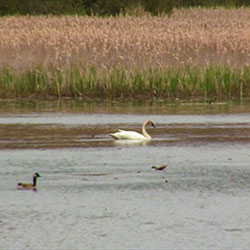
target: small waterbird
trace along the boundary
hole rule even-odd
[[[160,166],[152,166],[152,170],[153,169],[160,171],[165,170],[163,169],[167,168],[167,165],[162,165]]]
[[[134,131],[126,131],[118,129],[120,130],[116,133],[108,134],[112,137],[117,140],[151,140],[151,136],[147,133],[146,129],[146,125],[150,125],[154,127],[155,127],[154,123],[150,120],[146,120],[143,124],[142,129],[142,134],[139,133]]]
[[[16,185],[19,187],[16,187],[20,190],[36,190],[37,188],[37,178],[40,177],[41,177],[39,173],[35,173],[33,176],[33,183],[28,183],[20,182]]]

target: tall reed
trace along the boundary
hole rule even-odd
[[[203,70],[196,67],[173,68],[163,69],[152,69],[127,71],[123,69],[115,68],[109,72],[105,72],[97,71],[95,67],[84,69],[76,68],[66,71],[61,71],[57,69],[48,71],[43,68],[39,68],[21,73],[6,69],[0,72],[0,98],[23,97],[28,97],[32,96],[44,98],[49,96],[56,97],[71,97],[94,98],[102,97],[103,98],[128,98],[147,99],[156,97],[159,98],[183,98],[185,99],[194,97],[222,99],[250,97],[250,70],[248,66],[241,69],[231,69],[227,67],[210,67]]]
[[[32,16],[4,17],[0,18],[0,97],[48,96],[117,97],[175,97],[184,98],[190,96],[202,96],[206,98],[214,96],[220,98],[243,97],[249,95],[249,78],[250,48],[249,44],[250,30],[250,8],[230,9],[219,8],[211,9],[195,8],[186,10],[175,10],[171,16],[152,17],[151,15],[107,17],[108,18],[92,17],[64,16],[60,17],[50,16]]]
[[[86,17],[70,16],[54,17],[38,16],[2,17],[0,24],[0,68],[10,67],[21,71],[42,65],[46,68],[53,66],[63,69],[76,65],[89,66],[93,65],[98,69],[109,70],[116,66],[122,67],[126,69],[137,68],[158,68],[188,66],[198,66],[206,67],[214,65],[222,65],[230,67],[236,67],[249,66],[250,50],[249,42],[250,32],[250,8],[228,9],[219,8],[215,9],[205,9],[195,8],[186,10],[175,10],[170,17],[166,16],[154,17],[148,15],[138,16],[123,16],[102,18],[98,17]]]

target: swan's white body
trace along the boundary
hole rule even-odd
[[[112,137],[117,140],[151,140],[151,136],[147,133],[145,127],[149,124],[155,127],[155,126],[152,121],[148,120],[144,122],[142,128],[142,134],[139,133],[134,131],[128,131],[120,130],[119,128],[119,131],[115,133],[109,135]]]

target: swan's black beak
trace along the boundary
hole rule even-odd
[[[152,121],[151,124],[154,128],[156,127]]]

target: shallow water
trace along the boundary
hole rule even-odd
[[[151,113],[149,105],[125,106],[116,104],[114,108],[109,105],[94,104],[77,109],[66,104],[58,109],[52,103],[50,109],[46,105],[39,109],[22,107],[12,103],[0,109],[0,157],[1,161],[0,174],[0,245],[2,249],[216,249],[248,249],[250,245],[249,233],[250,205],[249,193],[250,189],[250,113],[248,104],[235,105],[222,104],[218,107],[200,104],[197,112],[197,104],[180,105],[180,109],[174,105],[151,105]],[[153,140],[147,143],[120,143],[109,138],[108,133],[113,132],[119,128],[140,131],[141,123],[148,118],[155,122],[156,128],[148,128]],[[39,172],[42,177],[38,179],[38,188],[37,192],[16,190],[16,184],[20,181],[30,181],[34,172]],[[151,166],[169,165],[164,171],[154,171]]]

